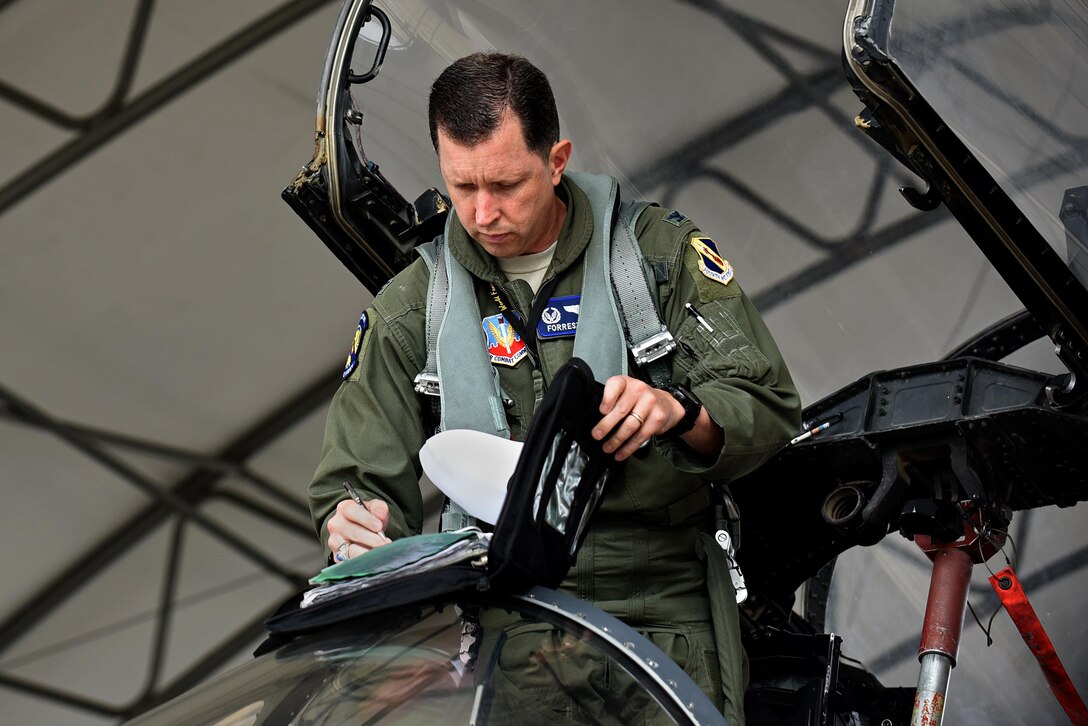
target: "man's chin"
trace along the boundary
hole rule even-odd
[[[517,241],[512,234],[493,235],[479,234],[475,238],[478,243],[490,254],[494,257],[499,258],[508,258],[515,257],[519,254]]]

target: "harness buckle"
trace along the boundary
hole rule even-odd
[[[414,378],[414,390],[418,393],[431,396],[440,396],[440,385],[438,375],[422,372]]]
[[[642,341],[631,346],[631,351],[637,365],[641,366],[659,359],[671,353],[677,345],[671,333],[667,329],[662,331]]]

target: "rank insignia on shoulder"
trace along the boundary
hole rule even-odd
[[[734,272],[729,262],[722,257],[712,239],[705,237],[693,237],[690,241],[692,246],[699,255],[698,266],[703,275],[724,285],[728,284],[734,278]]]
[[[363,339],[368,326],[368,317],[365,310],[361,315],[353,338],[346,363],[341,377],[345,380],[352,374],[358,365],[359,355]]]
[[[580,295],[550,298],[541,315],[537,328],[537,337],[541,339],[572,337],[576,334],[580,308]]]
[[[525,343],[506,319],[505,315],[501,313],[483,318],[482,325],[485,334],[487,347],[492,363],[509,366],[516,366],[528,353]]]
[[[673,210],[663,218],[663,221],[671,224],[677,227],[679,227],[689,220],[688,218],[679,211]]]

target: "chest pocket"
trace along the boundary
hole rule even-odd
[[[693,315],[680,326],[676,336],[679,348],[675,356],[676,377],[686,377],[691,388],[720,378],[741,378],[749,380],[760,380],[771,370],[771,364],[759,348],[751,342],[729,309],[729,299],[703,303],[699,308],[700,313],[713,330],[709,332]]]

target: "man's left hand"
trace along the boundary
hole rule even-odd
[[[604,416],[591,432],[595,440],[603,440],[611,432],[602,449],[607,453],[614,453],[618,462],[628,458],[653,436],[667,432],[683,418],[684,412],[683,406],[669,393],[655,388],[643,381],[627,376],[613,376],[606,381],[600,411]]]

